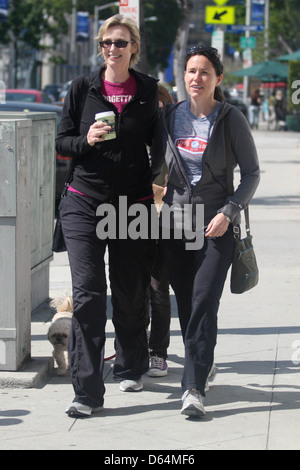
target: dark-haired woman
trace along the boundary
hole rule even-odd
[[[189,96],[188,100],[166,107],[163,116],[163,149],[168,167],[168,179],[167,192],[164,198],[165,205],[185,207],[191,206],[191,210],[194,215],[196,206],[202,205],[204,211],[203,220],[203,246],[188,246],[188,242],[174,233],[169,240],[163,240],[168,260],[171,285],[175,292],[180,322],[185,348],[185,361],[182,382],[182,414],[202,417],[205,413],[203,401],[208,376],[214,364],[214,352],[217,336],[217,313],[227,273],[232,261],[234,244],[232,222],[238,220],[240,212],[250,201],[259,183],[259,167],[257,153],[247,120],[238,109],[222,101],[222,95],[219,87],[223,78],[223,68],[217,49],[210,47],[195,47],[186,52],[185,85]],[[231,146],[235,163],[240,169],[241,181],[233,196],[228,196],[227,187],[226,158],[224,125],[226,119],[229,123]]]

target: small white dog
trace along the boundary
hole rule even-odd
[[[68,367],[67,349],[68,341],[68,337],[70,332],[71,326],[73,307],[73,301],[71,297],[67,297],[64,299],[55,299],[50,303],[50,307],[55,308],[56,312],[52,319],[52,322],[48,331],[48,339],[54,348],[53,352],[53,356],[58,366],[58,375],[62,376],[65,374]]]

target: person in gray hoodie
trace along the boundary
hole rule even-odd
[[[223,66],[216,48],[208,47],[193,47],[187,53],[186,59],[185,80],[186,89],[189,95],[188,100],[166,106],[162,118],[162,129],[159,144],[164,154],[168,169],[168,181],[163,210],[173,208],[190,210],[192,234],[196,236],[198,243],[192,243],[190,237],[178,236],[175,217],[171,223],[170,236],[162,236],[169,267],[170,282],[176,297],[178,312],[185,349],[185,359],[182,383],[182,414],[200,417],[205,415],[204,400],[208,376],[214,365],[214,350],[217,338],[217,317],[219,304],[228,270],[232,262],[234,245],[233,222],[240,222],[240,213],[249,203],[258,185],[260,176],[257,152],[247,120],[237,108],[224,102],[220,87],[223,77]],[[240,181],[233,195],[228,195],[227,182],[225,133],[225,123],[227,119],[233,158],[233,168],[238,165],[240,172]],[[198,242],[201,225],[203,230],[201,243]]]

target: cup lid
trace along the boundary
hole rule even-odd
[[[95,116],[96,121],[98,119],[105,118],[103,117],[115,116],[115,113],[112,111],[107,111],[109,112],[105,112],[97,113]]]

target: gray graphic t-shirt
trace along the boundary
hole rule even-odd
[[[178,105],[176,112],[173,133],[173,140],[182,159],[188,177],[192,185],[196,185],[200,181],[202,174],[202,157],[212,133],[214,125],[221,107],[221,103],[218,101],[213,111],[207,116],[203,118],[199,118],[190,111],[190,101],[185,101]]]

